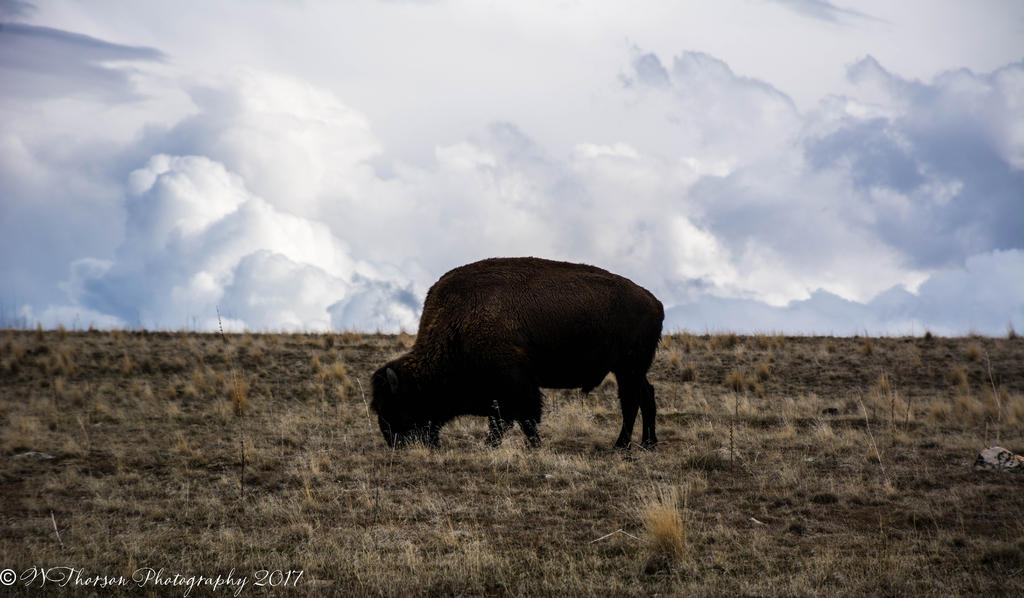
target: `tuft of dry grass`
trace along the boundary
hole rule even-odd
[[[4,369],[11,373],[16,372],[29,348],[17,338],[8,338],[4,343],[2,353],[4,357]]]
[[[825,445],[831,444],[836,436],[831,424],[827,421],[823,420],[818,420],[813,426],[813,436],[816,442]]]
[[[948,371],[947,378],[950,384],[954,387],[962,394],[970,394],[970,388],[968,375],[965,369],[960,365],[955,365]]]
[[[1003,411],[1006,425],[1011,426],[1019,426],[1024,423],[1024,395],[1020,394],[1012,394],[1008,393],[1003,403]],[[1006,391],[1002,387],[999,391]]]
[[[953,418],[953,410],[952,403],[947,399],[940,399],[929,402],[926,409],[928,418],[932,421],[942,424],[951,422]]]
[[[758,350],[765,351],[770,349],[774,346],[773,337],[762,334],[756,334],[753,339],[756,347]]]
[[[18,414],[12,417],[8,422],[3,434],[2,444],[4,453],[11,454],[19,451],[40,450],[39,439],[42,427],[38,417]]]
[[[686,552],[686,531],[681,511],[682,509],[679,487],[655,488],[643,501],[640,516],[650,553],[646,568],[649,570],[669,567],[682,561]]]
[[[724,383],[726,387],[736,392],[741,392],[745,390],[755,393],[758,396],[764,396],[765,390],[758,380],[753,377],[746,374],[742,368],[733,368],[725,378]]]
[[[697,379],[696,366],[691,362],[687,362],[680,367],[679,376],[680,381],[685,382],[692,382]]]
[[[729,372],[724,381],[725,386],[736,392],[741,392],[746,386],[746,378],[742,369],[738,368],[734,368]]]
[[[196,452],[190,444],[184,431],[178,430],[175,434],[175,443],[174,450],[178,455],[190,458],[195,456]]]
[[[715,350],[726,349],[732,349],[741,344],[741,338],[735,333],[728,333],[726,334],[720,334],[711,336],[710,343],[710,347]]]
[[[676,371],[680,381],[685,382],[693,382],[696,378],[696,368],[692,361],[683,361],[683,345],[673,340],[666,343],[667,351],[667,358],[669,366]],[[674,337],[665,337],[669,339]],[[685,351],[690,352],[687,348]]]
[[[127,353],[124,353],[122,358],[119,363],[120,372],[126,376],[130,375],[134,372],[135,368],[135,364],[134,363]]]
[[[324,370],[324,377],[329,380],[333,381],[336,397],[343,400],[347,398],[353,390],[355,385],[353,381],[349,375],[348,370],[341,361],[335,361]]]
[[[965,352],[965,355],[968,360],[972,362],[976,362],[980,361],[983,354],[983,350],[980,344],[975,342],[968,345]]]
[[[889,395],[892,391],[892,387],[887,374],[883,372],[879,377],[876,383],[876,388],[878,392],[884,395]]]

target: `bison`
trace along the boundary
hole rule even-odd
[[[616,375],[623,427],[614,446],[628,448],[638,410],[642,413],[642,445],[650,448],[656,444],[654,388],[646,378],[660,339],[664,314],[662,303],[650,292],[627,279],[593,266],[534,258],[491,258],[459,267],[443,275],[427,292],[416,340],[410,351],[378,369],[372,376],[372,404],[384,439],[393,448],[416,438],[436,447],[441,426],[463,414],[489,417],[488,443],[496,447],[512,424],[517,421],[531,446],[538,446],[543,396],[539,388],[581,388],[585,394],[600,384],[609,371]]]

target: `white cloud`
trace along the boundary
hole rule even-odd
[[[795,301],[778,307],[751,300],[707,297],[669,309],[666,316],[666,328],[670,330],[760,332],[783,331],[791,333],[864,334],[922,334],[927,331],[942,335],[961,335],[971,332],[996,335],[1005,333],[1009,327],[1020,328],[1024,319],[1024,280],[1019,274],[1024,271],[1024,251],[1012,250],[979,255],[968,258],[964,268],[945,269],[934,273],[914,294],[897,285],[865,303],[852,302],[825,291],[815,291],[808,299]]]
[[[827,132],[808,136],[804,141],[808,161],[816,171],[833,171],[851,182],[855,203],[869,217],[861,219],[881,240],[901,252],[914,267],[938,267],[961,261],[970,254],[1019,247],[1024,236],[1024,174],[1020,164],[1023,140],[1014,137],[1024,121],[1024,64],[1011,64],[989,74],[977,74],[962,69],[941,74],[929,83],[910,81],[891,74],[869,56],[849,68],[851,80],[882,90],[876,99],[890,115],[841,119]]]
[[[233,270],[231,282],[224,290],[220,302],[230,308],[233,317],[243,322],[249,329],[330,330],[332,326],[329,308],[337,299],[350,293],[350,286],[345,279],[330,275],[322,269],[307,263],[298,263],[281,254],[266,250],[260,250],[244,256]],[[391,331],[397,327],[392,325],[384,328]]]
[[[370,174],[365,162],[379,153],[380,148],[365,117],[338,101],[332,94],[292,78],[247,68],[213,80],[190,84],[188,91],[198,111],[169,130],[152,132],[147,140],[151,152],[206,156],[221,163],[245,180],[247,187],[279,208],[306,217],[320,218],[324,202],[342,201],[351,197],[361,181]]]
[[[0,94],[1,269],[20,314],[50,322],[76,313],[105,324],[213,327],[218,306],[230,326],[260,329],[414,329],[425,289],[446,269],[493,255],[536,255],[594,263],[629,276],[655,291],[672,310],[674,326],[828,332],[894,329],[1000,332],[1019,317],[1024,298],[1007,278],[1019,264],[1024,230],[1024,67],[1018,62],[985,74],[960,68],[925,80],[898,75],[869,56],[846,69],[845,95],[828,95],[806,110],[780,88],[707,52],[671,50],[668,59],[592,32],[580,37],[596,44],[585,75],[549,23],[538,50],[481,57],[468,70],[437,73],[431,65],[442,54],[459,66],[463,49],[452,41],[421,63],[437,79],[393,67],[394,55],[319,50],[342,71],[282,56],[282,68],[242,67],[211,52],[207,66],[171,64],[192,52],[148,41],[122,46],[99,39],[104,23],[90,21],[90,39],[59,32],[58,38],[134,61],[100,64],[87,53],[77,65],[108,70],[93,92],[75,95],[41,82],[25,92]],[[377,89],[376,103],[348,84],[343,66],[359,61],[374,76],[398,77]],[[413,10],[441,29],[436,6],[372,7],[370,21],[386,12],[405,26]],[[832,4],[805,2],[792,6],[826,21],[851,16]],[[531,24],[545,19],[547,9],[508,9],[510,23]],[[475,9],[457,14],[519,40],[519,36]],[[286,20],[327,8],[274,6]],[[31,64],[21,45],[6,68],[26,71]],[[251,48],[240,30],[225,30],[239,48]],[[58,69],[62,51],[51,47],[46,69]],[[754,7],[751,12],[776,17],[784,12]],[[377,41],[357,34],[368,49]]]
[[[854,19],[873,19],[870,15],[857,11],[840,7],[826,0],[771,0],[807,17],[818,19],[834,23]]]
[[[160,154],[151,158],[147,165],[128,176],[133,195],[128,199],[124,241],[112,261],[103,262],[88,258],[73,263],[74,279],[65,288],[77,304],[100,313],[108,313],[123,321],[161,327],[184,326],[194,322],[208,329],[215,325],[218,308],[240,325],[255,329],[330,329],[332,319],[327,308],[346,294],[357,272],[370,273],[374,268],[354,262],[345,243],[333,236],[326,225],[281,211],[246,189],[242,178],[209,158],[193,156],[174,157]],[[403,322],[386,322],[385,329],[397,329]]]
[[[5,82],[4,96],[36,100],[66,96],[92,96],[107,100],[120,100],[133,91],[130,82],[130,73],[123,69],[110,67],[111,63],[137,61],[162,61],[165,57],[162,52],[153,48],[116,44],[85,35],[53,28],[14,22],[4,22],[0,39],[0,72]],[[17,3],[0,8],[0,16],[5,12],[20,9]]]
[[[389,331],[399,330],[413,332],[417,329],[421,310],[422,300],[412,289],[412,285],[402,286],[387,281],[373,281],[357,277],[353,286],[344,298],[327,307],[331,317],[331,326],[336,330]]]

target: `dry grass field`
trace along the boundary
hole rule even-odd
[[[411,335],[219,334],[0,330],[0,569],[13,569],[20,579],[0,593],[33,596],[75,586],[74,595],[183,595],[203,577],[245,579],[244,587],[194,586],[187,595],[511,595],[515,596],[746,595],[1024,595],[1024,476],[973,470],[974,455],[990,444],[1024,452],[1024,338],[830,338],[717,335],[664,336],[650,378],[657,391],[660,445],[654,450],[611,451],[620,423],[613,376],[591,394],[548,390],[541,449],[529,450],[517,428],[498,449],[485,448],[486,421],[463,418],[442,430],[441,449],[388,450],[367,408],[368,376],[379,364],[412,346]],[[159,572],[162,584],[144,578],[147,567]]]

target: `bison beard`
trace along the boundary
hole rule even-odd
[[[436,447],[441,426],[463,414],[489,417],[488,444],[497,445],[514,422],[518,422],[532,447],[541,443],[537,428],[541,418],[543,397],[539,388],[579,388],[588,393],[611,371],[616,375],[623,422],[615,447],[628,448],[638,410],[642,415],[642,444],[649,447],[656,444],[654,389],[646,378],[660,338],[664,313],[662,304],[651,293],[627,279],[592,266],[530,258],[495,258],[469,264],[448,272],[433,285],[427,295],[416,340],[410,352],[380,367],[372,377],[372,405],[387,444],[394,447],[417,439]]]

